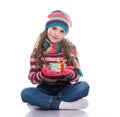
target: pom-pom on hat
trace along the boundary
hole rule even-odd
[[[48,15],[49,20],[46,24],[45,29],[47,29],[54,26],[59,26],[63,28],[65,30],[66,34],[68,33],[69,29],[70,26],[71,28],[72,24],[71,20],[68,14],[60,10],[56,10],[52,12]]]

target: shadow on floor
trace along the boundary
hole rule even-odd
[[[85,112],[81,110],[47,110],[49,111],[41,110],[31,110],[33,111],[29,111],[25,117],[68,117],[66,116],[71,117],[88,117],[88,114]]]

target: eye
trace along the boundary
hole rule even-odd
[[[59,31],[62,33],[65,33],[65,31],[63,30]]]
[[[54,27],[51,29],[55,30],[58,28]]]

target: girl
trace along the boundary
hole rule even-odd
[[[36,109],[43,109],[48,110],[52,109],[56,110],[61,109],[83,109],[87,107],[88,106],[88,102],[85,98],[88,94],[89,90],[89,86],[87,82],[83,81],[79,81],[79,77],[83,76],[80,67],[76,49],[75,45],[67,39],[65,37],[69,30],[69,27],[73,26],[70,17],[64,12],[60,10],[56,10],[56,11],[51,12],[48,16],[49,19],[45,26],[45,30],[41,33],[34,47],[33,51],[31,55],[30,64],[31,67],[29,73],[29,79],[33,84],[37,84],[37,87],[33,87],[25,88],[21,93],[22,101],[28,103],[28,105]]]

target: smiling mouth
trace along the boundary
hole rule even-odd
[[[57,37],[51,36],[55,39],[59,39]]]

